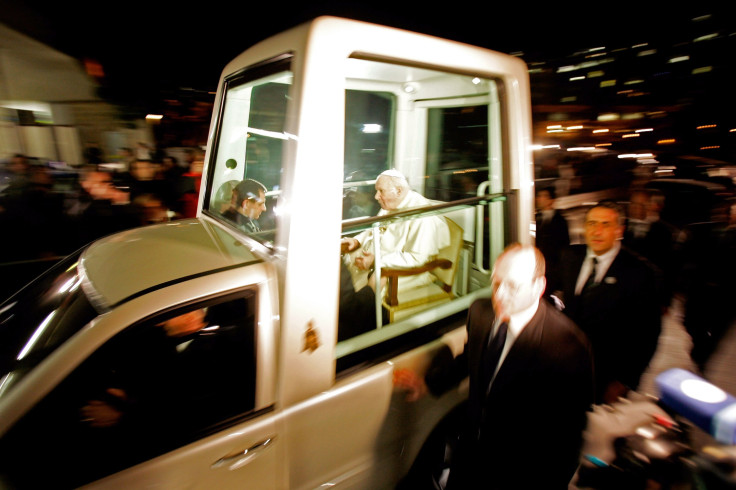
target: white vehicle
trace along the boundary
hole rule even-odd
[[[362,22],[323,17],[254,45],[224,67],[216,98],[197,218],[134,229],[98,240],[46,273],[0,306],[0,483],[13,488],[204,488],[310,489],[323,487],[394,488],[409,478],[441,481],[443,443],[468,393],[462,384],[440,397],[428,395],[413,403],[392,383],[395,369],[409,369],[422,374],[443,342],[462,349],[466,311],[473,299],[490,295],[489,276],[494,259],[509,241],[528,242],[534,203],[528,70],[519,59],[477,47]],[[453,238],[429,268],[435,281],[417,288],[372,296],[367,331],[350,331],[364,317],[346,320],[354,310],[341,305],[341,238],[365,231],[378,240],[384,228],[421,219],[442,219]],[[406,175],[413,189],[432,201],[429,206],[376,217],[369,204],[377,174],[394,168]],[[242,228],[226,213],[234,184],[249,177],[267,187],[258,231]],[[199,311],[206,315],[190,322],[197,329],[174,332],[170,325]],[[372,282],[391,276],[377,252]]]

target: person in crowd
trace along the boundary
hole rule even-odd
[[[6,164],[4,174],[2,177],[2,188],[0,188],[0,199],[4,200],[12,198],[23,193],[28,183],[29,176],[28,175],[31,166],[26,156],[22,154],[15,154]]]
[[[736,311],[732,305],[736,292],[736,201],[727,200],[717,205],[710,221],[694,223],[686,227],[681,235],[678,251],[678,256],[682,264],[679,279],[684,305],[683,325],[693,341],[690,356],[698,369],[704,374],[709,361],[718,348],[724,336],[736,320]]]
[[[119,155],[117,160],[120,166],[120,172],[125,173],[129,172],[131,165],[135,159],[135,156],[131,148],[127,147],[123,147],[118,150]]]
[[[18,160],[16,171],[21,175],[13,184],[0,194],[0,227],[8,237],[14,237],[0,242],[0,256],[7,261],[41,259],[47,259],[68,253],[65,230],[65,220],[62,195],[54,190],[54,181],[48,166],[39,164],[28,165],[24,157],[15,156]]]
[[[632,389],[636,388],[656,349],[661,328],[661,279],[658,269],[639,255],[633,253],[621,245],[624,229],[624,218],[620,207],[613,201],[601,201],[586,212],[584,228],[585,244],[570,246],[563,255],[561,263],[562,306],[565,312],[587,335],[592,345],[595,361],[596,403],[612,403]]]
[[[83,169],[80,175],[78,188],[68,200],[65,207],[67,215],[70,219],[74,233],[76,246],[81,246],[91,241],[115,232],[131,228],[140,225],[131,206],[129,193],[115,187],[110,173],[98,170],[95,166],[88,166]]]
[[[159,174],[159,164],[151,160],[137,159],[131,163],[129,174],[120,177],[124,179],[121,183],[122,186],[127,185],[131,201],[137,196],[143,194],[154,194],[165,200],[166,192],[164,183]]]
[[[182,215],[183,207],[182,196],[190,190],[191,181],[184,177],[187,170],[179,164],[175,156],[168,155],[164,155],[161,160],[157,173],[156,178],[161,184],[161,197],[166,205],[166,207],[178,216]]]
[[[407,390],[407,400],[418,400],[427,390],[438,396],[469,375],[468,411],[452,458],[447,489],[483,488],[508,490],[525,489],[566,490],[576,470],[588,411],[593,403],[593,370],[591,349],[585,334],[567,317],[542,298],[546,285],[544,256],[534,246],[515,243],[507,247],[497,260],[492,271],[492,298],[477,299],[470,307],[467,322],[467,340],[463,352],[455,357],[448,346],[443,346],[433,360],[423,379],[407,369],[395,370],[394,385]],[[536,455],[531,466],[527,455]]]
[[[445,221],[440,217],[433,216],[394,223],[380,230],[380,240],[381,266],[398,267],[410,267],[424,264],[450,243],[449,230]],[[405,176],[398,171],[393,169],[382,172],[378,177],[375,184],[375,197],[381,208],[377,216],[383,216],[390,213],[430,205],[429,200],[412,190]],[[353,266],[362,271],[371,271],[374,266],[375,256],[373,251],[372,230],[368,230],[356,236],[343,238],[341,245],[343,252],[353,252]],[[424,284],[433,280],[431,274],[427,272],[416,276],[399,278],[400,287]]]
[[[185,167],[191,170],[193,165],[197,162],[204,162],[205,152],[198,148],[188,148],[185,153]]]
[[[133,212],[138,220],[138,225],[143,226],[165,222],[169,220],[167,208],[164,202],[160,197],[153,194],[140,194],[133,199],[132,203]]]
[[[629,249],[641,255],[659,268],[662,274],[662,304],[664,311],[668,308],[674,294],[675,276],[674,264],[675,242],[677,231],[674,227],[660,218],[663,195],[656,195],[645,189],[634,189],[630,196],[626,226],[622,243]]]
[[[559,289],[559,264],[562,252],[570,245],[570,239],[568,223],[565,217],[555,206],[556,193],[554,186],[538,188],[536,195],[536,237],[535,244],[545,257],[546,266],[547,290],[551,295]]]
[[[151,161],[154,157],[154,151],[147,143],[143,142],[137,142],[135,149],[135,156],[137,160],[146,160]]]
[[[230,207],[223,214],[224,217],[234,223],[236,226],[249,233],[258,233],[261,229],[258,220],[263,212],[266,211],[266,187],[261,183],[253,179],[245,179],[234,187]]]
[[[189,168],[182,176],[182,194],[178,197],[179,203],[179,216],[182,218],[191,218],[196,216],[201,186],[203,166],[204,162],[200,160],[195,160],[190,164]]]
[[[98,165],[104,163],[104,153],[97,142],[88,142],[85,146],[83,153],[85,164],[90,165]]]

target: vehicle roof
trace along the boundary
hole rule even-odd
[[[222,228],[204,219],[188,219],[128,230],[100,239],[89,246],[83,253],[80,260],[84,289],[95,307],[104,311],[144,292],[186,278],[259,261],[248,246]]]

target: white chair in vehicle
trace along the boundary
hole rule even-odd
[[[440,250],[436,258],[420,266],[409,268],[403,268],[381,267],[381,276],[387,279],[386,288],[382,307],[388,312],[389,321],[393,322],[407,317],[413,314],[454,298],[453,286],[463,243],[463,229],[451,219],[445,217],[450,233],[450,245]],[[421,274],[429,271],[436,278],[435,282],[427,284],[400,289],[398,278]]]

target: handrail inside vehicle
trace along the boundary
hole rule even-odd
[[[505,202],[508,198],[506,193],[497,193],[493,194],[484,194],[450,202],[446,202],[385,214],[386,215],[352,219],[343,221],[342,229],[344,233],[351,235],[364,230],[373,230],[374,240],[378,240],[376,234],[379,228],[391,224],[414,219],[418,216],[427,216],[444,215],[447,211],[463,209],[470,207],[477,207],[496,202]],[[383,326],[382,309],[382,295],[375,295],[376,329],[380,330]],[[401,330],[411,330],[418,327],[414,321],[399,321],[402,326]],[[381,279],[381,269],[376,268],[372,278],[378,287]],[[476,296],[472,294],[465,298],[465,308],[469,305],[469,301]],[[482,232],[477,232],[476,241],[482,241]],[[418,319],[430,313],[420,314],[415,315]],[[483,248],[477,242],[476,249]],[[376,261],[380,261],[380,257],[376,256]]]
[[[400,211],[379,216],[349,219],[342,222],[342,231],[363,231],[375,227],[385,226],[392,223],[401,222],[420,214],[429,216],[439,214],[443,211],[454,208],[460,208],[466,206],[481,205],[496,202],[502,202],[507,200],[507,193],[498,193],[494,194],[486,194],[445,203],[435,204],[428,206],[412,208],[404,211]]]

